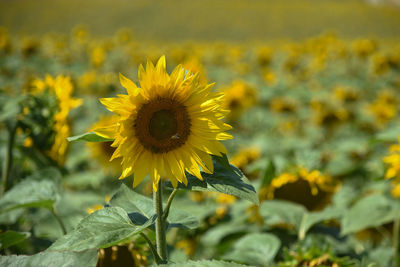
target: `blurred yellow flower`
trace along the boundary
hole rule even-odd
[[[69,76],[60,75],[55,78],[49,75],[46,75],[44,80],[37,79],[33,81],[32,93],[37,94],[42,92],[47,89],[56,96],[58,104],[58,112],[54,116],[54,122],[53,129],[55,133],[55,139],[50,151],[48,151],[49,156],[60,165],[64,163],[66,151],[68,146],[67,136],[68,138],[70,135],[70,127],[67,118],[70,110],[79,106],[82,104],[82,100],[72,97],[73,90],[74,88]]]
[[[91,52],[91,63],[94,67],[98,67],[102,66],[104,62],[106,57],[106,53],[105,49],[101,46],[95,46]]]
[[[388,89],[380,90],[377,97],[371,104],[367,105],[367,110],[375,116],[376,122],[379,127],[382,127],[396,116],[398,108],[398,101],[396,95],[392,90]]]
[[[400,198],[400,135],[399,137],[399,144],[395,144],[390,147],[390,155],[383,158],[384,163],[388,164],[388,168],[385,174],[385,179],[392,179],[392,195],[397,198]]]
[[[255,161],[260,158],[261,153],[260,149],[257,147],[248,147],[250,148],[245,148],[240,150],[235,154],[231,158],[230,162],[237,167],[242,170],[244,170],[247,165]]]
[[[236,119],[247,109],[251,107],[257,103],[258,99],[258,95],[256,90],[251,86],[243,81],[239,80],[235,80],[229,87],[222,89],[225,94],[225,99],[223,107],[231,111],[232,112],[228,115],[230,119]]]
[[[293,99],[285,97],[274,97],[271,101],[269,106],[272,111],[279,112],[279,113],[284,112],[291,112],[295,111],[297,107],[296,103]]]
[[[194,256],[195,253],[197,248],[197,242],[195,239],[191,238],[186,238],[188,239],[184,239],[176,243],[176,246],[177,248],[182,250],[190,257]]]

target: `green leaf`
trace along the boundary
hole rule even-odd
[[[223,261],[217,260],[201,260],[199,261],[189,261],[185,262],[173,263],[158,265],[161,267],[241,267],[246,266],[232,262]]]
[[[221,223],[217,226],[219,227],[214,227],[210,229],[205,233],[202,235],[201,239],[203,243],[207,246],[215,246],[219,244],[223,238],[224,238],[232,234],[242,233],[246,233],[250,230],[251,226],[241,223],[237,224],[239,223],[225,222],[227,223]]]
[[[87,251],[78,252],[64,251],[47,251],[43,252],[30,256],[24,256],[26,255],[18,256],[14,255],[10,256],[0,256],[0,266],[15,267],[50,266],[65,267],[80,266],[91,267],[91,266],[95,267],[97,263],[98,259],[98,255],[97,250],[89,250]]]
[[[294,226],[297,230],[299,229],[304,216],[308,211],[301,205],[287,201],[281,200],[270,200],[263,202],[260,208],[260,212],[263,217],[267,221],[271,224],[288,223]]]
[[[382,195],[374,194],[364,198],[360,200],[347,211],[345,213],[341,221],[342,228],[341,230],[341,234],[344,235],[351,233],[357,232],[364,229],[372,227],[376,227],[381,225],[395,220],[400,218],[400,208],[399,204],[395,201]]]
[[[126,186],[127,185],[122,184],[120,188],[112,198],[110,201],[111,206],[121,207],[128,213],[133,223],[142,223],[155,214],[153,204],[153,200],[150,198],[137,193]],[[173,202],[168,216],[167,223],[168,228],[176,227],[179,228],[195,229],[198,225],[198,219],[191,215],[186,212],[179,210],[173,208],[174,205]]]
[[[225,255],[223,258],[228,260],[232,260],[248,264],[259,266],[266,266],[273,261],[279,249],[281,244],[279,239],[272,234],[262,233],[252,233],[243,237],[236,242],[232,251]]]
[[[400,126],[397,125],[399,124],[394,124],[382,131],[377,134],[376,135],[371,141],[372,142],[395,142],[399,139],[398,138],[400,131]]]
[[[17,96],[19,97],[8,98],[7,100],[2,107],[0,114],[0,122],[2,122],[8,120],[15,120],[15,117],[21,112],[20,103],[27,98],[25,97],[27,96]]]
[[[81,141],[96,142],[102,142],[113,141],[113,139],[110,139],[102,137],[93,132],[90,132],[79,135],[66,138],[69,142],[78,141],[83,140]]]
[[[248,200],[259,205],[259,201],[257,193],[255,189],[241,171],[234,166],[229,164],[226,155],[222,157],[213,156],[214,172],[213,174],[202,172],[203,181],[192,175],[187,173],[188,184],[186,187],[184,184],[180,183],[178,188],[197,191],[208,191],[224,193]],[[167,185],[172,188],[172,185],[168,181]]]
[[[310,228],[314,225],[320,222],[333,219],[338,218],[342,215],[344,211],[342,208],[336,207],[327,207],[327,208],[321,211],[304,213],[304,216],[301,222],[298,235],[300,240],[304,239],[305,235]]]
[[[30,237],[30,233],[28,232],[21,232],[11,231],[11,230],[0,234],[0,249],[5,249],[9,247],[19,243],[23,241],[27,238]]]
[[[31,179],[27,179],[14,186],[11,190],[7,191],[3,198],[0,201],[0,211],[7,211],[18,208],[30,207],[34,207],[38,208],[41,207],[45,208],[52,209],[54,204],[59,198],[59,186],[56,181],[46,179],[38,181]]]
[[[26,179],[41,180],[46,179],[55,181],[56,183],[60,183],[62,178],[62,176],[60,172],[57,168],[53,167],[49,167],[41,170],[37,171],[31,175],[24,179]]]
[[[124,209],[117,207],[106,207],[91,214],[82,220],[75,229],[57,240],[48,250],[52,251],[59,250],[82,251],[88,249],[101,248],[105,248],[130,241],[134,235],[138,234],[155,222],[155,217],[152,217],[141,225],[134,225]]]
[[[280,200],[270,200],[265,202],[261,205],[260,212],[265,219],[271,225],[282,223],[287,223],[293,225],[298,232],[299,239],[304,239],[305,235],[310,228],[316,224],[331,219],[338,218],[343,215],[343,207],[328,207],[321,211],[312,212],[308,212],[306,208],[301,205],[292,202]]]
[[[273,179],[276,175],[276,170],[274,162],[271,160],[269,160],[267,165],[262,174],[262,179],[260,188],[262,186],[269,185]]]

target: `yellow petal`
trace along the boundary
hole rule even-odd
[[[134,82],[133,82],[120,73],[119,74],[120,82],[123,87],[127,90],[128,94],[133,96],[137,96],[139,92],[139,90]]]

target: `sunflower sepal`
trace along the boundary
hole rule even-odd
[[[107,142],[112,141],[115,139],[106,138],[99,135],[94,132],[89,132],[83,134],[69,137],[66,139],[70,142],[78,141],[97,142]]]
[[[259,199],[256,191],[254,187],[247,178],[238,168],[231,164],[230,164],[226,155],[223,153],[221,157],[213,155],[212,159],[214,167],[214,172],[210,174],[203,171],[201,173],[203,180],[200,180],[196,177],[188,173],[186,173],[188,184],[179,183],[177,188],[181,189],[197,191],[206,191],[217,192],[235,196],[239,198],[245,199],[259,206]],[[173,188],[172,183],[168,181],[164,183],[166,187]]]

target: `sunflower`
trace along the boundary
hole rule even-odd
[[[293,172],[284,173],[273,179],[270,185],[261,188],[260,193],[260,199],[261,201],[269,199],[282,199],[292,201],[304,205],[309,210],[319,210],[325,207],[329,202],[332,195],[336,192],[340,185],[340,184],[331,177],[316,170],[309,171],[309,170],[303,167],[297,167],[296,172],[292,173]]]
[[[69,112],[82,104],[82,100],[75,98],[72,96],[74,88],[69,76],[60,75],[55,78],[47,74],[44,80],[38,79],[34,79],[30,93],[36,96],[46,92],[55,97],[57,105],[57,110],[54,115],[52,129],[55,134],[53,143],[49,151],[46,151],[46,154],[60,165],[64,163],[68,145],[67,137],[71,135],[70,122],[69,124],[68,116]],[[32,142],[28,140],[25,145],[32,145]]]
[[[229,115],[229,119],[233,120],[238,119],[243,112],[256,104],[258,100],[258,94],[256,90],[251,86],[245,82],[240,80],[235,80],[231,85],[223,89],[226,96],[223,106],[231,111]]]
[[[122,157],[122,172],[120,180],[134,173],[134,180],[133,187],[136,187],[148,173],[153,183],[153,188],[156,192],[161,177],[169,179],[176,189],[178,182],[187,183],[185,171],[202,180],[200,169],[207,173],[213,173],[213,165],[210,154],[219,156],[223,153],[227,153],[226,149],[219,141],[229,139],[233,136],[223,131],[231,129],[230,125],[224,123],[220,120],[230,111],[221,109],[224,94],[211,91],[213,84],[203,84],[199,82],[199,75],[186,70],[181,66],[177,66],[170,76],[166,71],[165,57],[161,56],[155,67],[149,60],[145,69],[140,64],[138,73],[140,89],[132,81],[120,74],[121,85],[127,89],[127,95],[120,95],[116,98],[104,98],[99,100],[105,107],[118,115],[119,119],[117,123],[94,130],[98,135],[108,138],[115,139],[112,146],[117,148],[110,159]]]

